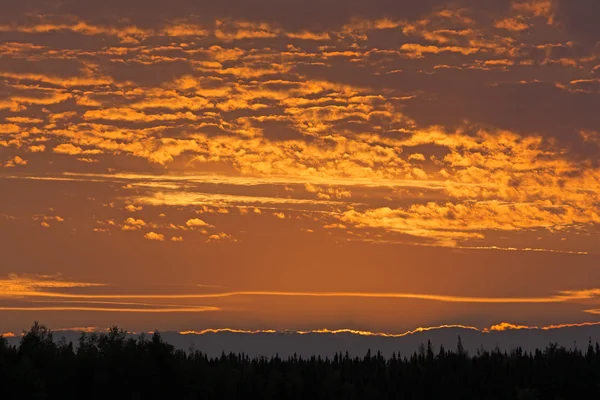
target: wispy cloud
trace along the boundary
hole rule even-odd
[[[236,291],[205,293],[141,294],[101,294],[54,292],[41,289],[52,288],[81,288],[99,286],[103,285],[81,282],[41,281],[12,277],[14,278],[0,281],[1,295],[5,297],[33,297],[81,299],[214,299],[230,297],[257,296],[285,297],[352,298],[391,299],[411,299],[457,303],[558,303],[574,301],[596,299],[600,297],[600,289],[588,289],[576,291],[560,291],[553,295],[537,297],[494,297],[449,295],[418,293],[388,292],[320,292],[298,291]]]

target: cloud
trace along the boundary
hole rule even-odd
[[[495,22],[494,26],[501,29],[505,29],[511,31],[518,32],[526,30],[530,28],[530,25],[522,20],[515,18],[506,18]]]
[[[102,301],[110,299],[215,299],[233,297],[298,297],[331,298],[352,298],[395,299],[400,300],[407,299],[453,303],[513,304],[527,304],[572,303],[583,303],[600,298],[600,289],[593,289],[569,291],[561,291],[551,295],[544,296],[520,297],[466,296],[418,293],[392,292],[321,292],[299,291],[241,291],[201,293],[145,294],[101,294],[73,293],[53,291],[46,291],[50,289],[85,288],[106,285],[94,283],[66,281],[61,281],[48,277],[43,279],[12,276],[6,280],[0,280],[0,295],[6,297],[17,296],[65,299],[74,299],[80,302],[87,299]],[[222,232],[216,240],[230,239],[229,235]],[[160,235],[164,241],[164,235]]]
[[[45,122],[43,120],[39,118],[21,117],[6,117],[5,119],[10,122],[22,124],[37,124]]]
[[[303,31],[299,32],[289,32],[285,34],[290,38],[297,39],[307,40],[320,41],[326,41],[331,40],[329,33],[325,32],[316,32]]]
[[[42,215],[43,216],[38,215],[34,215],[32,218],[37,221],[37,220],[50,221],[55,221],[60,223],[65,221],[65,219],[58,215],[54,216]]]
[[[97,149],[89,150],[84,150],[80,147],[74,145],[70,143],[64,143],[57,146],[53,148],[53,152],[59,154],[73,155],[90,154],[99,154],[103,151]]]
[[[478,52],[481,50],[477,47],[444,46],[426,45],[422,45],[414,43],[406,43],[401,46],[400,49],[402,51],[410,58],[421,58],[425,56],[423,55],[429,53],[433,54],[437,54],[445,52],[455,53],[459,53],[463,55],[470,55]]]
[[[600,224],[600,210],[596,209],[583,210],[567,205],[556,205],[551,202],[540,201],[531,203],[509,203],[492,201],[469,204],[459,204],[449,203],[441,204],[430,202],[424,205],[413,205],[405,209],[378,208],[362,212],[354,210],[349,210],[342,215],[339,220],[360,227],[380,228],[421,237],[429,237],[443,241],[447,239],[461,240],[468,239],[480,239],[484,237],[482,232],[494,230],[503,231],[520,231],[530,229],[537,229],[560,230],[567,226],[573,226],[581,224]]]
[[[34,296],[45,290],[50,289],[86,288],[91,287],[98,287],[105,286],[105,284],[81,281],[72,281],[61,279],[61,275],[39,275],[23,274],[19,275],[11,272],[5,279],[0,279],[0,297],[5,296]]]
[[[422,154],[418,153],[414,153],[409,156],[408,159],[412,161],[412,160],[417,161],[425,161],[425,156]]]
[[[39,312],[42,311],[70,311],[99,312],[124,313],[193,313],[213,311],[218,311],[220,308],[209,306],[170,307],[161,307],[158,305],[153,308],[137,308],[90,306],[0,306],[0,311],[18,311],[22,312],[33,311]]]
[[[235,242],[236,240],[229,234],[222,232],[221,233],[209,235],[207,241],[207,242],[224,241],[231,241]]]
[[[44,152],[46,148],[46,146],[44,145],[33,145],[28,147],[28,151],[33,153],[37,153]]]
[[[200,219],[196,218],[195,218],[187,221],[186,224],[187,226],[192,228],[199,227],[208,227],[211,226],[204,221]]]
[[[514,330],[531,329],[531,327],[523,325],[517,325],[505,322],[502,322],[502,323],[494,325],[489,328],[489,331],[495,331]]]
[[[125,220],[125,225],[123,225],[122,229],[125,230],[137,230],[147,226],[149,225],[143,220],[141,219],[136,219],[132,217],[130,217]]]
[[[18,80],[28,80],[40,82],[64,88],[83,86],[108,85],[113,82],[111,78],[107,77],[82,76],[64,77],[41,73],[13,72],[8,72],[0,71],[0,76],[6,78]],[[71,97],[70,95],[63,95],[62,99],[67,99]],[[57,101],[54,98],[52,102]]]
[[[555,11],[556,5],[556,1],[550,0],[526,0],[522,1],[514,1],[512,5],[513,9],[526,15],[530,15],[536,17],[542,17],[546,18],[548,24],[553,24],[554,20]]]
[[[145,238],[152,241],[164,241],[165,239],[164,235],[153,232],[149,232],[144,235]]]
[[[198,119],[196,115],[190,112],[185,112],[154,114],[148,114],[128,108],[107,108],[109,109],[95,110],[89,110],[84,113],[83,118],[87,120],[98,120],[119,121],[142,122],[170,121],[177,120],[189,120],[194,121]]]
[[[4,168],[12,168],[18,166],[26,166],[28,163],[28,161],[24,159],[19,156],[16,156],[3,163]]]
[[[145,196],[132,197],[132,201],[137,203],[152,206],[195,206],[200,205],[219,206],[219,207],[236,205],[257,204],[269,204],[274,205],[281,204],[300,205],[321,204],[325,205],[338,203],[333,201],[319,200],[292,199],[273,197],[236,195],[207,193],[191,192],[160,192]]]
[[[222,250],[230,258],[246,248],[251,259],[274,233],[302,254],[324,254],[321,248],[349,248],[350,254],[381,252],[381,267],[388,265],[388,249],[403,246],[408,256],[423,252],[435,262],[443,255],[464,257],[465,269],[490,257],[506,257],[508,265],[528,264],[522,273],[529,277],[538,259],[550,265],[578,253],[576,269],[584,272],[597,251],[600,184],[600,112],[597,1],[503,0],[488,2],[469,0],[449,4],[436,0],[409,2],[347,0],[342,8],[333,1],[284,2],[272,0],[212,4],[175,0],[168,9],[154,0],[49,3],[37,1],[12,3],[0,16],[0,31],[5,41],[0,44],[0,146],[1,186],[8,188],[3,211],[13,216],[0,224],[9,243],[16,232],[32,239],[31,246],[45,248],[38,238],[68,233],[79,246],[101,247],[137,238],[186,243],[160,246],[160,251],[187,251],[190,243],[204,248],[210,260]],[[378,294],[369,290],[353,292],[281,291],[297,299],[379,298],[457,303],[506,304],[584,303],[593,314],[596,293],[553,293],[537,297],[524,289],[516,300],[486,294],[486,280],[475,297],[451,288],[445,297],[430,292]],[[117,290],[35,289],[60,295],[115,294]],[[150,308],[142,305],[71,303],[65,307]],[[278,293],[231,291],[220,297],[285,296]],[[497,324],[496,330],[528,326],[521,318],[521,324]],[[359,255],[348,262],[349,271],[361,262]],[[569,283],[583,278],[569,269]],[[64,271],[75,270],[70,259],[65,259]],[[555,282],[564,278],[559,272],[549,278]],[[62,303],[24,306],[61,307]],[[155,268],[156,260],[148,261],[147,270]]]
[[[169,293],[120,293],[113,288],[103,291],[104,284],[92,282],[64,280],[60,276],[26,275],[12,275],[5,279],[0,279],[0,299],[7,300],[11,303],[0,303],[0,311],[74,312],[79,311],[126,313],[183,313],[217,311],[223,309],[219,304],[220,299],[235,297],[277,297],[333,299],[337,298],[407,300],[431,301],[453,304],[574,304],[587,305],[599,298],[600,289],[563,291],[547,295],[520,297],[449,295],[426,293],[394,292],[330,292],[308,291],[238,291],[183,293],[179,292]],[[535,329],[546,330],[559,329],[574,326],[585,326],[599,323],[588,323],[536,326],[503,322],[481,330],[485,332],[515,329]],[[210,305],[202,305],[189,303],[193,300],[210,300]],[[173,304],[164,302],[173,299],[188,300],[185,304]],[[343,330],[318,330],[323,333],[342,333]],[[12,300],[19,300],[19,305],[12,304]],[[226,234],[221,234],[221,240],[228,238]],[[591,314],[595,310],[583,310]],[[430,328],[420,328],[416,331]]]

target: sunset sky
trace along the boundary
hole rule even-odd
[[[0,332],[19,332],[38,320],[54,329],[119,325],[130,330],[200,330],[209,328],[299,330],[347,328],[375,332],[399,332],[442,325],[463,325],[484,329],[503,322],[529,327],[600,321],[600,25],[598,0],[345,0],[208,0],[3,1],[0,17]]]

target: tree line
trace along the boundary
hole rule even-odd
[[[251,358],[244,354],[223,354],[219,357],[209,357],[200,350],[180,351],[163,340],[157,331],[150,336],[128,337],[126,330],[113,327],[105,333],[82,333],[76,345],[63,339],[55,342],[52,331],[36,322],[29,331],[24,333],[18,345],[13,347],[0,335],[0,398],[5,399],[207,399],[505,399],[559,399],[600,398],[600,346],[590,342],[586,349],[566,349],[555,344],[530,352],[517,348],[511,351],[481,349],[474,354],[466,352],[458,336],[456,349],[436,348],[429,342],[413,354],[403,355],[396,353],[387,358],[378,353],[367,352],[362,358],[340,353],[331,358],[292,356],[284,359],[277,356]]]

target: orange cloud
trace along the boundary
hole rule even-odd
[[[445,52],[457,53],[465,55],[468,55],[476,53],[480,51],[480,49],[476,47],[468,47],[450,46],[446,46],[440,47],[432,45],[423,45],[412,43],[406,43],[401,46],[400,50],[404,52],[409,58],[422,58],[424,54],[430,53],[431,54],[437,54]]]
[[[286,36],[293,39],[311,40],[318,41],[324,41],[331,40],[329,33],[325,32],[320,32],[320,33],[305,31],[299,32],[286,32]]]
[[[166,121],[181,120],[189,120],[194,121],[199,118],[191,112],[179,112],[171,114],[148,114],[137,111],[131,108],[106,108],[108,109],[96,110],[89,110],[84,113],[83,118],[87,120],[100,120],[121,121],[144,122]]]
[[[24,159],[19,156],[16,156],[2,164],[5,168],[12,168],[18,166],[26,166],[28,163],[28,161]]]
[[[192,228],[199,227],[206,227],[211,226],[202,220],[197,218],[195,218],[187,221],[186,224],[187,226]]]
[[[538,17],[542,17],[546,18],[548,24],[553,24],[554,22],[556,3],[552,0],[517,0],[519,1],[514,1],[512,5],[513,9],[524,14]]]
[[[29,296],[37,294],[40,290],[53,289],[85,288],[90,287],[100,287],[106,285],[99,283],[71,281],[60,279],[60,276],[36,275],[18,275],[11,272],[6,279],[0,279],[0,297],[23,296]]]
[[[220,333],[224,332],[233,333],[258,334],[263,333],[276,333],[276,330],[243,330],[227,328],[220,328],[216,329],[206,329],[199,331],[182,331],[178,334],[185,335],[201,335],[213,333]]]
[[[494,26],[497,28],[504,29],[515,32],[518,32],[526,30],[530,28],[530,25],[517,18],[506,18],[495,22]]]
[[[256,39],[263,39],[274,38],[280,35],[280,30],[272,27],[268,24],[263,22],[233,21],[216,21],[217,29],[213,32],[216,38],[227,42],[235,40]]]
[[[39,118],[21,117],[6,117],[5,119],[10,122],[18,124],[39,124],[44,122],[43,120]]]
[[[16,306],[14,307],[0,306],[0,311],[19,311],[23,312],[30,311],[74,311],[97,312],[130,313],[193,313],[213,311],[218,311],[219,307],[206,306],[186,307],[178,308],[174,307],[164,308],[128,308],[106,307],[66,306]]]
[[[132,217],[130,217],[126,219],[125,224],[122,228],[124,230],[137,230],[147,226],[148,225],[144,220],[140,219],[136,219]]]
[[[512,330],[531,329],[531,327],[522,325],[517,325],[505,322],[495,325],[491,326],[488,331],[497,331]]]
[[[557,206],[547,202],[519,203],[506,203],[493,201],[470,204],[439,204],[431,202],[424,205],[413,205],[405,209],[393,210],[387,207],[362,212],[351,210],[344,213],[341,217],[341,221],[361,227],[383,228],[387,230],[405,233],[415,236],[443,239],[457,239],[484,238],[482,232],[486,230],[515,231],[538,228],[553,229],[559,229],[563,226],[579,224],[595,224],[600,223],[600,215],[599,210],[581,210],[567,205]]]
[[[84,150],[80,147],[74,145],[70,143],[63,143],[53,148],[53,152],[59,154],[71,155],[92,154],[99,154],[103,152],[97,149],[89,150]]]
[[[28,73],[16,73],[4,71],[0,71],[0,76],[6,78],[21,80],[26,80],[37,81],[54,85],[64,88],[69,88],[79,86],[87,86],[108,85],[114,82],[111,77],[97,76],[98,77],[92,75],[86,76],[62,77],[42,74]],[[62,96],[65,99],[72,97],[66,94]],[[56,98],[52,101],[55,102]]]
[[[27,149],[29,152],[36,153],[44,152],[46,148],[46,146],[44,145],[32,145],[27,148]]]
[[[152,241],[164,241],[165,239],[164,235],[153,232],[149,232],[144,235],[145,238]]]
[[[233,242],[237,241],[230,235],[223,232],[221,232],[221,233],[209,235],[207,242],[224,241],[222,240],[235,241]]]
[[[294,292],[272,291],[238,291],[234,292],[185,294],[144,294],[140,295],[122,294],[115,294],[111,295],[101,294],[94,295],[47,292],[29,292],[25,295],[32,297],[87,299],[187,299],[222,298],[243,296],[302,297],[337,298],[360,298],[383,299],[409,299],[455,303],[513,304],[533,304],[562,303],[574,301],[587,300],[591,298],[580,294],[568,295],[557,295],[542,297],[478,297],[409,293],[329,292]]]

